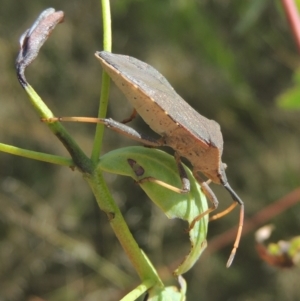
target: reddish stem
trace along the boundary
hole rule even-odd
[[[282,0],[282,3],[288,20],[294,36],[299,52],[300,50],[300,20],[297,7],[294,0]]]

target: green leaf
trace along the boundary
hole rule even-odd
[[[132,177],[134,180],[138,181],[146,177],[152,177],[179,188],[182,186],[177,167],[174,157],[158,149],[153,149],[137,146],[118,149],[110,152],[101,157],[98,167],[102,170],[108,172]],[[201,187],[193,176],[191,171],[185,165],[185,169],[190,180],[191,188],[189,193],[181,194],[175,192],[153,182],[145,182],[140,185],[152,201],[165,213],[168,218],[179,218],[185,220],[190,224],[196,217],[208,208],[206,197],[202,192]],[[200,221],[195,224],[194,228],[189,231],[191,246],[190,252],[182,263],[174,273],[177,275],[187,272],[195,263],[206,246],[206,236],[207,232],[208,216],[204,216]],[[129,165],[128,160],[134,160],[134,169]]]

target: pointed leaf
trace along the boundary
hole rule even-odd
[[[178,169],[174,157],[160,150],[137,146],[118,149],[110,152],[101,157],[99,167],[103,171],[132,177],[136,181],[140,180],[146,177],[152,177],[176,187],[180,188],[182,184],[178,173]],[[145,182],[140,185],[152,201],[166,214],[168,218],[179,218],[185,220],[190,224],[196,216],[200,214],[208,208],[206,198],[203,193],[200,186],[193,176],[192,172],[185,166],[185,169],[190,180],[191,188],[189,193],[180,194],[152,182]],[[208,216],[204,216],[189,233],[191,244],[191,248],[190,252],[178,269],[174,272],[177,276],[189,270],[197,260],[206,246],[206,236],[207,232]]]

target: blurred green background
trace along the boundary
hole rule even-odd
[[[245,202],[247,218],[251,216],[299,186],[300,174],[299,111],[285,111],[277,106],[276,99],[293,85],[292,77],[300,62],[293,39],[279,1],[255,0],[236,1],[216,0],[164,0],[112,0],[111,4],[113,27],[113,52],[134,56],[154,66],[166,77],[181,96],[203,115],[220,123],[225,141],[223,159],[228,165],[227,175],[232,186]],[[114,235],[104,214],[99,210],[92,194],[80,174],[69,169],[1,153],[0,160],[0,300],[117,300],[140,282]],[[68,156],[64,148],[39,119],[31,107],[15,76],[14,61],[17,54],[19,37],[44,8],[51,7],[65,11],[65,22],[57,27],[42,49],[38,58],[26,71],[27,79],[57,116],[97,116],[102,69],[93,54],[103,47],[100,1],[1,0],[0,21],[0,83],[1,115],[0,132],[1,142],[33,150]],[[300,300],[300,269],[281,270],[267,266],[256,255],[253,232],[243,237],[234,262],[229,270],[225,266],[232,244],[211,254],[206,253],[185,277],[188,283],[188,300]],[[186,224],[176,220],[169,220],[150,202],[133,180],[106,174],[109,186],[141,248],[146,252],[167,284],[175,284],[169,273],[189,250],[188,237],[184,231]],[[276,227],[274,239],[286,239],[300,233],[299,205],[272,219]],[[108,116],[121,120],[129,116],[131,109],[123,95],[112,85]],[[87,153],[91,153],[95,125],[64,124]],[[209,225],[208,244],[212,238],[237,225],[239,212],[236,208],[233,213]],[[136,143],[106,129],[104,152]],[[220,208],[226,208],[232,201],[223,187],[212,185],[220,201]],[[131,126],[151,134],[141,119],[137,118]]]

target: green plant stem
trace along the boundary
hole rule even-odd
[[[84,177],[90,185],[93,191],[99,206],[107,215],[109,217],[111,225],[118,239],[137,272],[142,281],[149,281],[154,284],[158,284],[159,286],[163,286],[162,282],[150,262],[141,250],[132,235],[120,211],[109,192],[101,172],[91,160],[85,156],[85,155],[76,143],[59,122],[55,122],[53,123],[47,123],[47,124],[54,134],[60,139],[71,155],[75,164],[83,173]],[[25,89],[33,106],[42,118],[49,118],[53,116],[52,112],[50,110],[30,85],[26,85]]]
[[[91,159],[88,158],[73,139],[59,122],[47,123],[50,129],[64,145],[70,154],[76,167],[82,172],[85,179],[89,184],[93,191],[99,206],[107,215],[111,225],[118,239],[142,281],[141,285],[133,291],[132,295],[142,293],[146,290],[154,286],[163,287],[163,284],[156,271],[149,260],[139,247],[132,235],[120,211],[109,192],[100,169],[96,167],[101,150],[102,141],[104,126],[100,125],[97,126],[96,135]],[[24,88],[29,96],[31,103],[41,118],[47,119],[53,117],[52,112],[28,83]],[[103,19],[104,29],[104,49],[111,52],[111,28],[110,7],[109,0],[102,0]],[[101,118],[106,116],[109,91],[109,78],[107,74],[103,74],[100,104],[98,115]],[[16,150],[17,153],[36,159],[44,158],[50,160],[51,155],[37,154],[33,152],[22,150]],[[59,162],[60,159],[52,157],[53,161]],[[125,300],[133,300],[130,296]],[[62,160],[61,162],[67,163]]]
[[[149,285],[148,289],[155,284],[163,286],[163,284],[153,267],[134,239],[120,211],[111,195],[103,178],[102,171],[98,168],[94,172],[91,177],[89,174],[85,177],[92,189],[97,200],[99,206],[107,215],[111,225],[119,241],[142,281],[146,281]],[[112,45],[110,4],[109,0],[101,0],[102,9],[104,36],[103,44],[104,50],[111,51]],[[103,71],[99,112],[98,113],[98,118],[105,118],[107,110],[109,92],[110,80],[109,76]],[[94,164],[97,162],[100,154],[104,130],[104,125],[98,124],[96,129],[95,140],[91,159]]]
[[[74,164],[73,160],[71,159],[58,156],[44,153],[37,152],[20,148],[14,146],[1,143],[0,144],[0,151],[15,155],[24,157],[32,159],[50,163],[55,164],[72,167]]]
[[[91,162],[71,136],[68,133],[61,123],[57,122],[47,123],[47,124],[50,129],[58,138],[63,144],[69,152],[76,166],[83,172],[91,173],[93,169],[93,166]],[[47,119],[53,117],[53,113],[51,111],[35,91],[32,87],[28,84],[25,89],[34,108],[38,113],[41,118]]]
[[[110,1],[108,0],[102,0],[101,2],[102,6],[102,10],[103,26],[103,30],[104,34],[103,39],[103,46],[104,50],[111,52],[112,48],[112,39],[111,20],[110,5]]]
[[[86,175],[85,178],[87,180],[91,187],[97,200],[98,204],[102,211],[106,213],[109,219],[111,225],[116,235],[124,250],[129,258],[142,281],[150,280],[154,283],[156,283],[163,286],[162,282],[154,269],[147,258],[141,250],[132,235],[119,209],[115,203],[104,181],[101,171],[97,168],[92,176]]]
[[[103,46],[104,50],[111,52],[112,46],[111,20],[110,7],[110,0],[101,0],[102,9],[103,29]],[[100,102],[98,114],[98,118],[105,118],[107,112],[109,93],[110,83],[110,79],[106,72],[102,71],[102,82],[101,89]],[[104,125],[100,124],[97,124],[96,129],[94,142],[92,154],[91,158],[92,162],[96,163],[98,161],[101,151],[103,137],[104,131]]]
[[[162,282],[147,258],[143,253],[134,239],[119,209],[115,203],[107,187],[100,170],[96,168],[94,164],[84,154],[77,144],[73,140],[59,122],[48,123],[48,125],[52,131],[63,143],[72,156],[75,164],[83,173],[85,178],[90,185],[93,191],[99,206],[108,216],[112,227],[118,239],[137,272],[142,281],[149,281],[163,286]],[[51,112],[31,86],[29,84],[25,89],[29,96],[32,104],[42,118],[49,118],[53,116]]]
[[[98,113],[98,118],[105,118],[106,116],[108,103],[110,80],[109,76],[103,70],[102,75],[101,95],[100,98],[100,105]],[[101,151],[102,144],[105,126],[101,124],[97,124],[96,127],[93,149],[91,159],[93,163],[97,163],[99,159]]]
[[[121,301],[133,301],[135,300],[148,290],[150,288],[153,286],[153,282],[148,280],[142,283],[134,289],[120,300]]]

